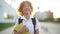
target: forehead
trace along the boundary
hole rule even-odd
[[[24,6],[30,6],[30,4],[26,2],[25,1]]]

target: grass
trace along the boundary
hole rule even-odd
[[[0,23],[0,31],[1,31],[14,25],[14,23]]]

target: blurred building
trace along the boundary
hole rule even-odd
[[[45,20],[49,18],[53,18],[53,13],[49,10],[50,11],[40,12],[36,12],[34,16],[35,17],[39,20]]]
[[[15,10],[11,5],[6,2],[4,1],[6,0],[0,0],[0,22],[15,22],[17,17],[18,17],[16,12],[16,8]],[[4,13],[8,13],[5,15],[8,19],[5,19],[4,14]]]
[[[52,13],[49,9],[47,13],[47,18],[53,18],[53,11]]]

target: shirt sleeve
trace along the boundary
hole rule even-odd
[[[39,29],[41,27],[40,24],[40,23],[36,17],[36,24],[35,29]]]

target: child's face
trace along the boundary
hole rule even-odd
[[[31,9],[31,8],[28,3],[25,3],[22,9],[24,15],[25,14],[30,15]]]

